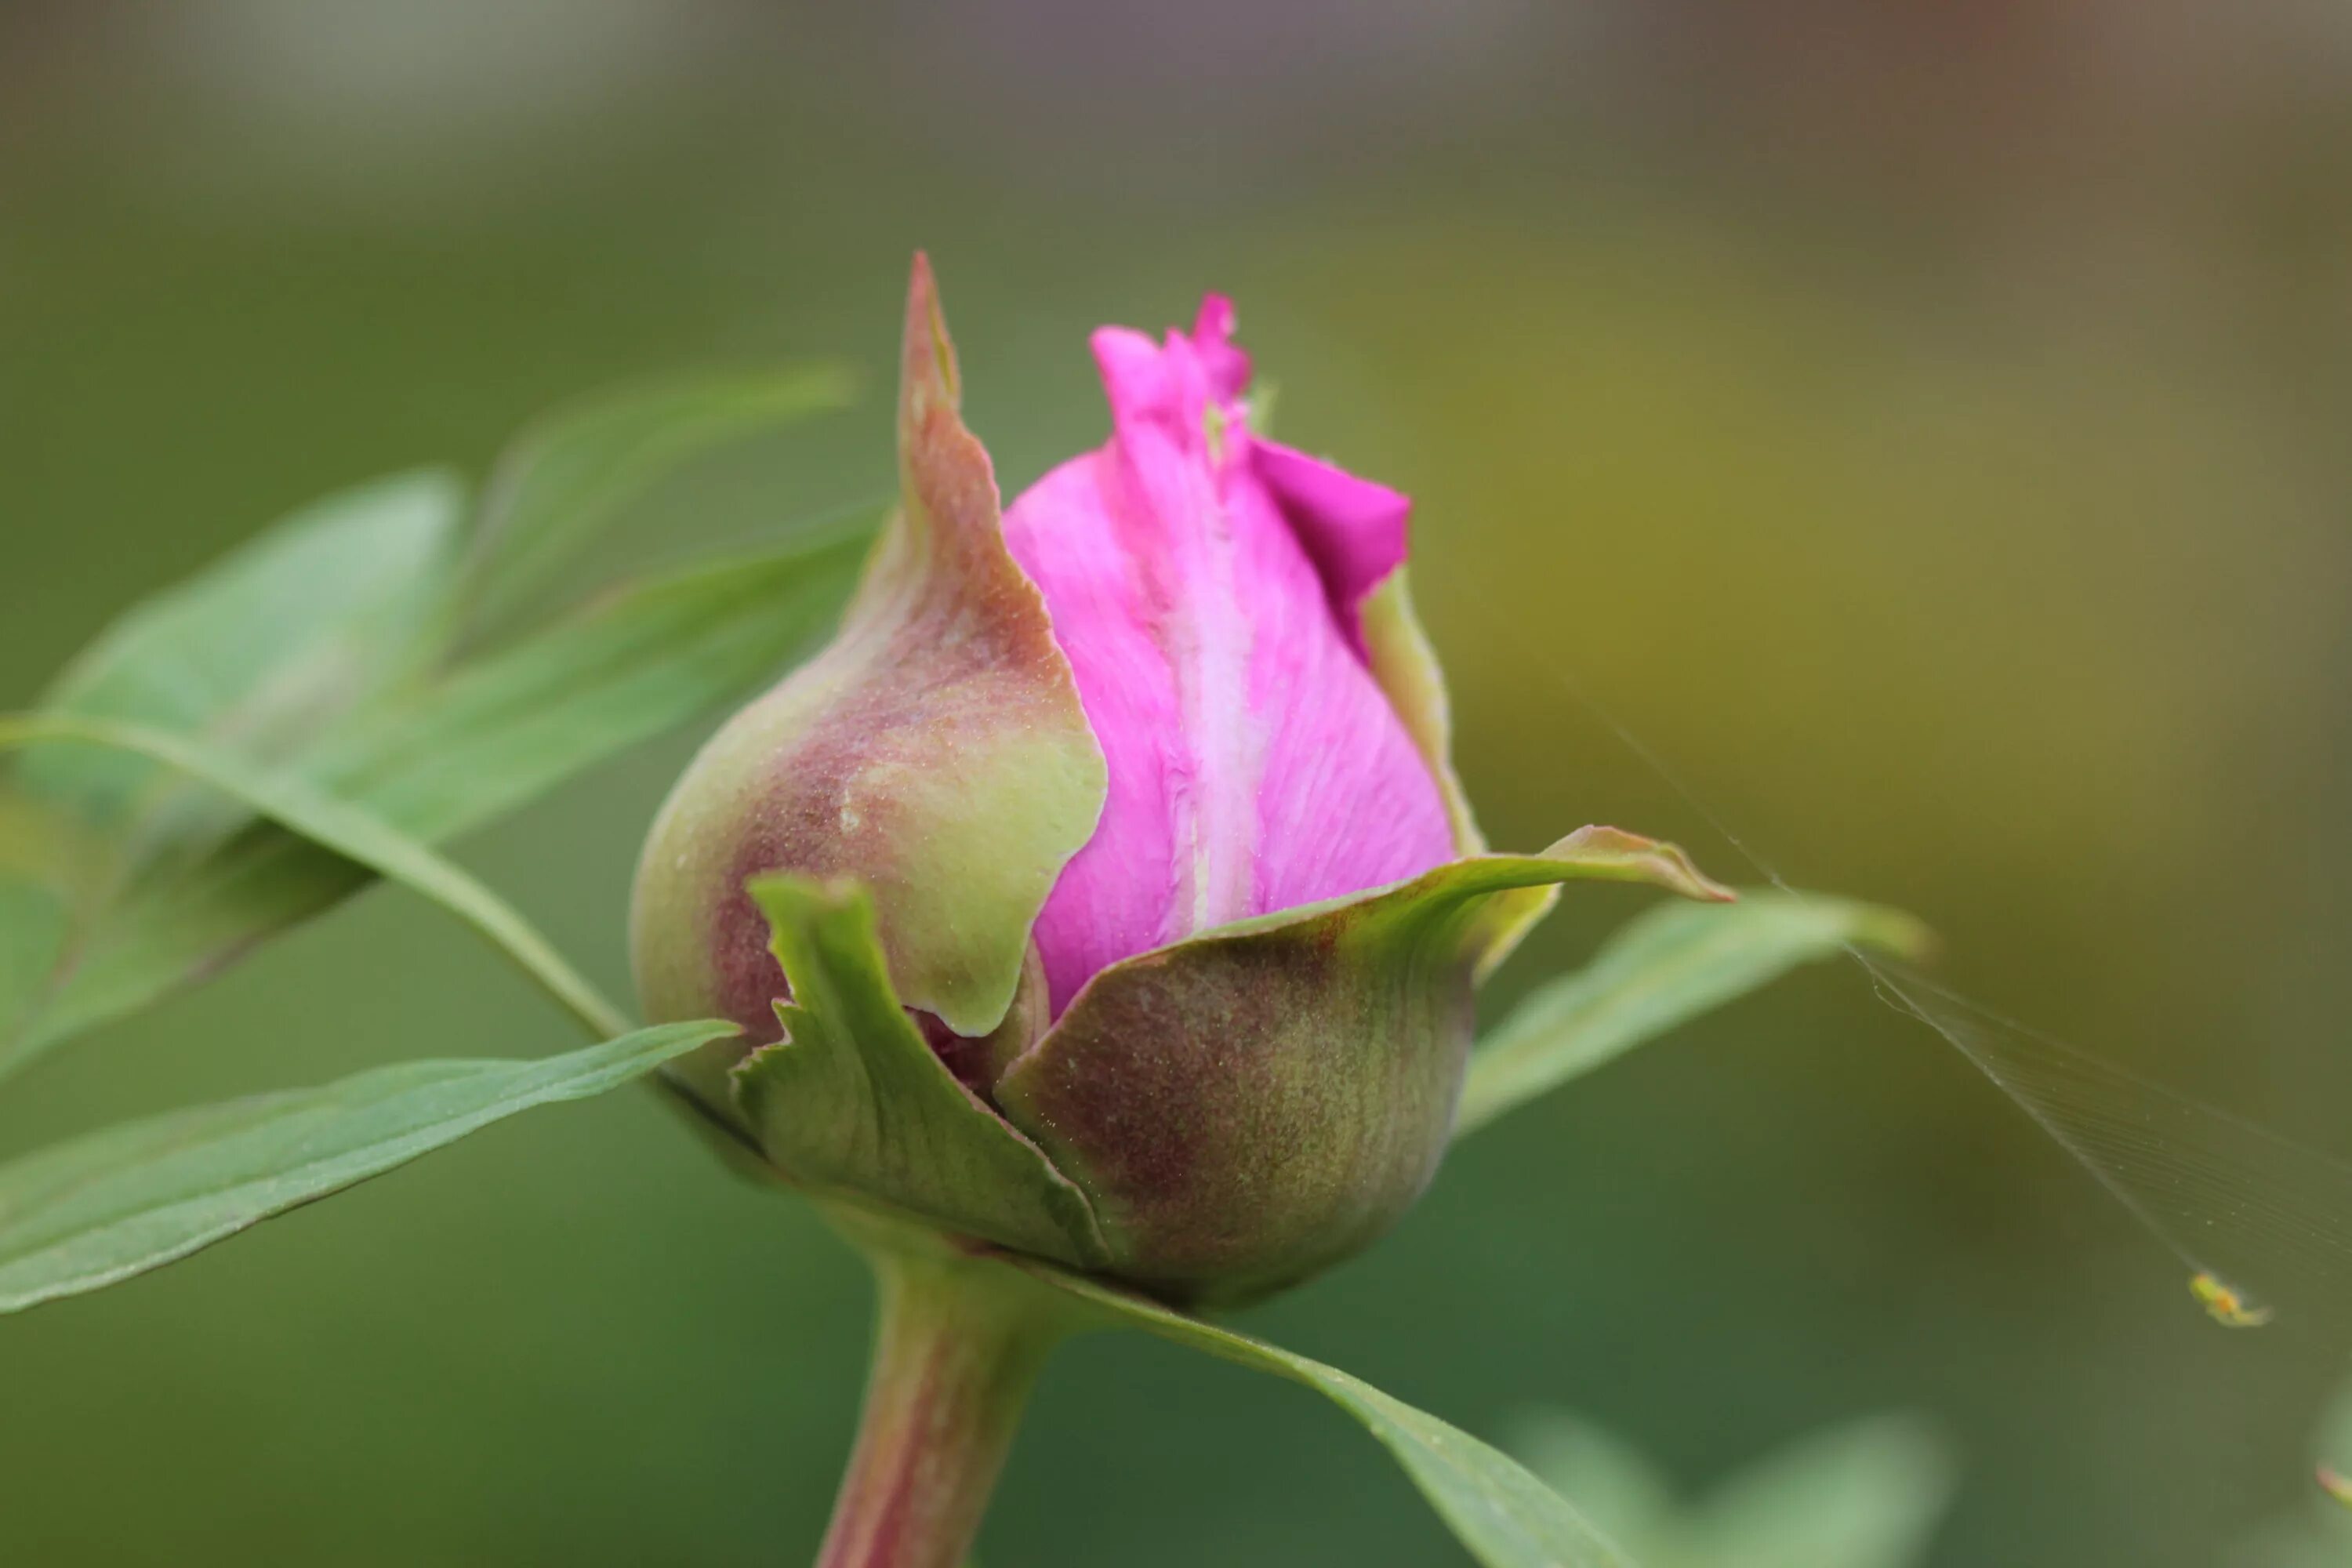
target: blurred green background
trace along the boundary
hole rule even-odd
[[[963,355],[970,412],[1012,489],[1104,433],[1084,331],[1188,320],[1203,289],[1233,292],[1286,437],[1415,494],[1421,596],[1458,689],[1463,767],[1499,843],[1531,847],[1591,819],[1678,837],[1721,875],[1759,873],[1570,693],[1603,702],[1754,852],[1790,879],[1906,904],[1944,931],[1956,984],[2116,1059],[2341,1154],[2347,1143],[2352,623],[2352,26],[2332,6],[2093,3],[1243,4],[789,6],[709,0],[193,0],[138,6],[0,1],[0,705],[19,706],[110,613],[331,487],[433,458],[480,467],[523,418],[566,395],[683,365],[843,355],[883,391],[862,412],[735,451],[664,490],[637,533],[663,547],[826,514],[890,486],[886,376],[908,251],[932,249]],[[2189,1302],[2179,1268],[1957,1055],[1837,964],[1744,1002],[1467,1143],[1392,1241],[1247,1323],[1490,1436],[1550,1405],[1603,1423],[1696,1489],[1805,1431],[1885,1409],[1931,1420],[1961,1465],[1936,1564],[2213,1564],[2307,1489],[2305,1439],[2343,1363],[2322,1337],[2220,1332]],[[646,1094],[542,1111],[148,1279],[0,1323],[0,1563],[761,1563],[807,1559],[846,1446],[867,1331],[860,1269],[802,1209],[731,1181]],[[990,1563],[1447,1565],[1464,1559],[1368,1438],[1302,1392],[1129,1337],[1080,1343],[1052,1366],[982,1544]],[[538,1054],[571,1044],[567,1025],[445,920],[380,890],[189,997],[66,1050],[0,1095],[0,1154],[133,1114],[431,1054]],[[628,874],[642,826],[697,737],[681,733],[460,847],[616,988]],[[1637,900],[1580,893],[1504,978],[1509,993],[1570,962]]]

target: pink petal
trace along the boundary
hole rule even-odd
[[[1360,614],[1363,602],[1407,558],[1410,500],[1400,491],[1349,474],[1333,465],[1293,448],[1260,439],[1253,445],[1257,475],[1285,511],[1320,573],[1337,616],[1360,657],[1366,655]]]
[[[1412,877],[1453,858],[1452,832],[1434,778],[1365,664],[1357,607],[1404,556],[1405,497],[1248,435],[1240,401],[1249,362],[1230,342],[1231,305],[1212,296],[1192,335],[1171,334],[1163,345],[1124,329],[1103,329],[1093,341],[1113,413],[1113,441],[1054,470],[1005,511],[1005,542],[1041,591],[1111,773],[1107,804],[1094,836],[1066,868],[1034,929],[1057,1014],[1087,978],[1110,963],[1212,926]]]

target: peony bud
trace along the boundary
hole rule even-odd
[[[1093,342],[1114,420],[1111,442],[1052,471],[1007,510],[1003,531],[1013,556],[1044,594],[1056,640],[1071,662],[1087,719],[1110,766],[1102,820],[1058,880],[1034,931],[1057,1016],[1089,978],[1116,962],[1216,926],[1397,882],[1448,862],[1457,849],[1439,783],[1368,661],[1363,601],[1404,563],[1407,499],[1250,433],[1242,399],[1249,362],[1231,342],[1232,307],[1212,297],[1190,336],[1171,333],[1163,346],[1126,329],[1102,329]]]
[[[1487,855],[1448,764],[1443,681],[1404,595],[1407,499],[1250,431],[1230,305],[1212,297],[1190,335],[1099,331],[1093,342],[1113,415],[1110,442],[1053,470],[1000,516],[987,455],[958,419],[956,369],[920,258],[909,296],[899,414],[903,499],[834,644],[721,729],[676,786],[645,847],[633,912],[634,961],[649,1017],[723,1016],[750,1033],[681,1073],[689,1089],[787,1174],[822,1192],[1189,1300],[1237,1300],[1289,1283],[1360,1247],[1388,1227],[1425,1185],[1447,1141],[1472,1031],[1473,986],[1571,878],[1646,880],[1696,897],[1727,897],[1668,846],[1591,827],[1533,857]]]

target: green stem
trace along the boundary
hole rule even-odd
[[[904,1251],[870,1249],[879,1280],[878,1327],[861,1426],[817,1568],[958,1568],[965,1563],[1037,1373],[1053,1346],[1074,1326],[1069,1312],[1003,1264],[931,1249]]]

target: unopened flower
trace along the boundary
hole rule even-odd
[[[1534,856],[1487,854],[1448,762],[1444,687],[1405,594],[1407,498],[1253,432],[1230,305],[1212,297],[1190,334],[1099,331],[1093,344],[1112,410],[1110,442],[1056,468],[1001,514],[987,455],[958,417],[956,367],[919,258],[908,311],[899,414],[904,498],[834,644],[724,726],[680,781],[654,827],[638,873],[632,940],[643,1002],[655,1020],[724,1016],[750,1034],[683,1074],[700,1100],[788,1174],[828,1194],[1188,1300],[1236,1300],[1289,1283],[1362,1247],[1388,1227],[1425,1185],[1447,1142],[1472,1031],[1474,986],[1572,878],[1647,880],[1696,897],[1727,897],[1669,846],[1590,827]],[[879,968],[854,951],[869,929]]]

